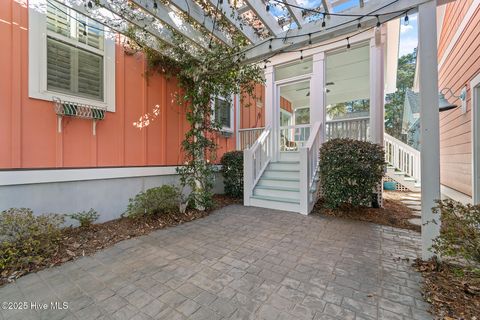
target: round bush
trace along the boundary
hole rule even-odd
[[[224,186],[225,194],[232,197],[239,198],[243,197],[243,151],[232,151],[226,153],[222,156],[221,163],[222,167],[221,171],[224,178]]]
[[[169,185],[164,185],[162,186],[149,189],[136,195],[135,198],[129,200],[129,204],[125,213],[124,216],[135,218],[143,216],[172,213],[176,213],[179,211],[180,197],[180,192],[177,187]]]
[[[377,144],[362,141],[347,139],[333,139],[323,144],[320,151],[320,176],[323,195],[325,206],[329,208],[336,208],[347,204],[355,207],[371,205],[375,189],[381,181],[384,173],[385,160],[383,147]]]

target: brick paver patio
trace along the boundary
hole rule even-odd
[[[206,218],[175,227],[157,231],[147,236],[124,241],[95,255],[23,277],[15,283],[0,288],[0,301],[32,302],[48,304],[48,310],[8,311],[2,310],[0,319],[182,319],[359,319],[431,319],[420,293],[421,276],[409,266],[419,253],[419,234],[409,231],[348,220],[324,218],[236,205],[224,208]],[[49,303],[54,302],[68,302],[68,310],[52,310]]]

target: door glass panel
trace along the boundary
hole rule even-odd
[[[309,138],[310,130],[310,80],[305,80],[279,87],[280,121],[280,137],[281,151],[297,151],[299,147],[303,146]]]

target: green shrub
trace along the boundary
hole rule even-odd
[[[0,213],[0,270],[9,269],[19,270],[26,269],[31,264],[39,264],[45,259],[49,257],[56,251],[58,242],[61,238],[61,230],[60,228],[64,221],[64,216],[52,214],[48,215],[34,216],[31,209],[21,208],[12,208]]]
[[[177,187],[169,185],[162,185],[164,186],[152,188],[138,194],[132,199],[129,200],[129,204],[125,213],[124,216],[135,218],[136,217],[170,213],[175,213],[179,211],[180,198],[181,194]]]
[[[368,142],[346,139],[333,139],[323,144],[320,151],[320,178],[325,206],[329,208],[336,208],[343,205],[348,204],[355,207],[371,205],[374,200],[374,190],[381,182],[383,176],[385,163],[384,158],[384,152],[382,146]]]
[[[479,266],[480,264],[480,205],[464,205],[458,202],[451,200],[445,200],[443,201],[437,201],[437,207],[432,209],[435,214],[440,214],[441,224],[441,230],[440,234],[434,241],[432,248],[433,251],[441,256],[451,257],[459,262],[465,261],[469,264]]]
[[[99,214],[93,208],[88,211],[77,212],[77,213],[66,215],[72,219],[79,221],[80,225],[80,227],[88,227],[94,223],[99,218]]]
[[[222,167],[221,171],[224,178],[224,184],[225,194],[232,197],[239,198],[243,197],[243,151],[232,151],[224,154],[221,160]]]

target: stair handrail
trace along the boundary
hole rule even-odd
[[[310,212],[317,199],[316,198],[317,192],[311,192],[314,185],[317,180],[317,176],[320,163],[319,160],[321,145],[324,139],[323,130],[323,122],[315,122],[313,126],[308,140],[304,147],[300,148],[300,204],[302,213],[307,214]]]
[[[395,168],[414,178],[419,183],[421,179],[421,155],[420,151],[397,139],[386,133],[384,135],[385,158],[386,162]]]
[[[253,189],[258,182],[269,163],[272,157],[272,138],[271,127],[267,126],[263,131],[255,142],[251,147],[244,150],[244,205],[250,205],[250,198],[253,194]]]

